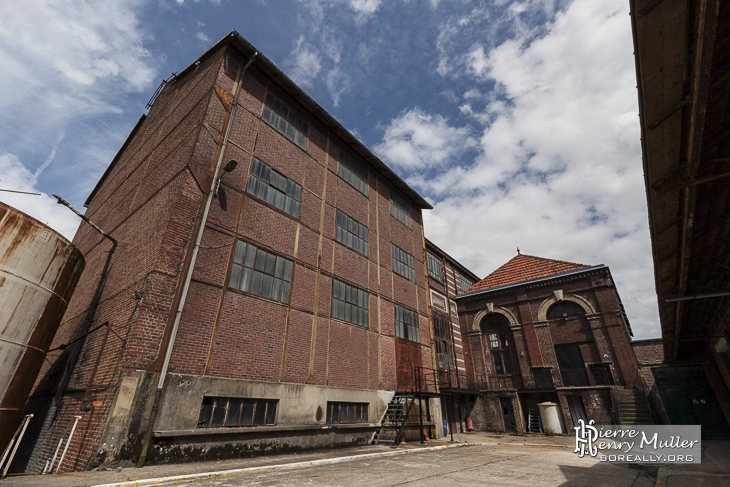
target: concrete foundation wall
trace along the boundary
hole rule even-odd
[[[147,459],[152,462],[173,461],[183,455],[192,459],[213,459],[305,448],[321,448],[364,443],[368,442],[385,412],[394,392],[379,390],[358,390],[300,384],[270,383],[174,374],[168,377],[155,425],[153,439]],[[141,451],[144,429],[151,407],[158,375],[140,372],[123,375],[94,466],[103,465],[127,465],[135,463]],[[208,428],[197,428],[202,403],[204,396],[279,399],[276,424],[268,426]],[[352,424],[326,424],[326,407],[328,401],[368,403],[368,422]],[[432,414],[438,410],[438,404],[431,408]]]

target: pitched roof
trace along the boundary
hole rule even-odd
[[[585,265],[563,261],[555,260],[523,254],[519,254],[470,288],[467,293],[474,292],[540,278],[589,267]]]

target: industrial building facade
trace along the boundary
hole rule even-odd
[[[88,199],[86,216],[118,241],[93,321],[96,326],[80,337],[78,324],[87,312],[110,248],[99,234],[83,223],[73,242],[86,256],[88,270],[68,309],[55,342],[81,341],[83,348],[64,389],[55,395],[66,357],[55,355],[44,371],[29,406],[38,416],[33,453],[25,457],[27,471],[39,471],[80,415],[63,471],[139,461],[141,454],[148,462],[238,456],[254,452],[368,442],[395,390],[408,388],[413,367],[431,367],[434,359],[421,211],[431,206],[397,176],[237,33],[231,33],[180,74],[167,81],[146,116],[142,118]],[[47,406],[53,394],[58,400]]]
[[[510,432],[545,432],[548,427],[555,433],[569,433],[580,419],[594,419],[597,424],[652,424],[656,421],[647,406],[637,362],[631,344],[631,330],[609,269],[605,265],[589,266],[519,254],[476,284],[465,294],[456,297],[462,326],[470,344],[472,369],[476,386],[482,392],[471,413],[475,429]],[[551,411],[557,421],[551,425],[544,424],[546,413],[540,407]]]

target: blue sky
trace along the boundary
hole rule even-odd
[[[79,209],[140,116],[160,81],[183,69],[230,30],[236,29],[435,206],[425,214],[426,236],[483,278],[515,255],[517,247],[527,254],[593,265],[602,263],[610,266],[637,339],[659,336],[659,330],[641,160],[636,86],[628,4],[625,0],[524,1],[408,0],[235,1],[231,0],[27,0],[0,4],[0,189],[43,193],[40,197],[0,191],[0,200],[27,212],[71,238],[79,219],[49,196],[56,191]]]

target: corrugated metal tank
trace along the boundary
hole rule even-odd
[[[22,419],[24,407],[84,266],[84,257],[70,242],[52,229],[18,210],[0,202],[0,453],[4,450]]]

